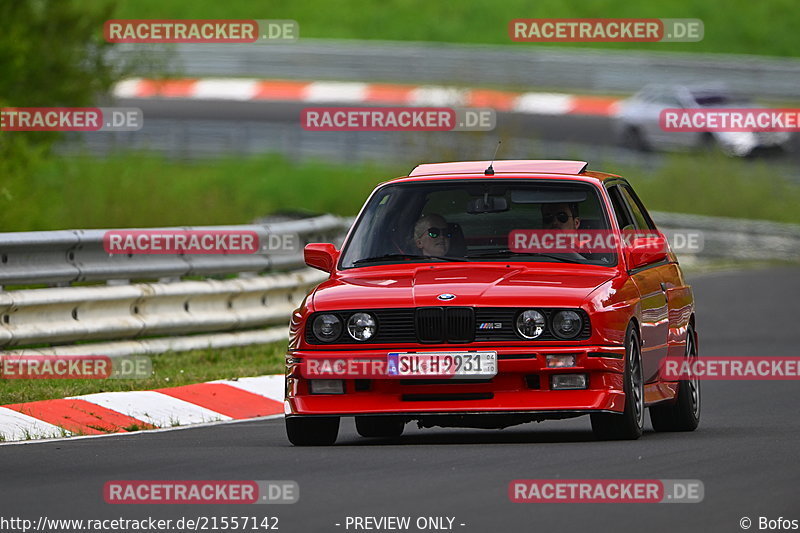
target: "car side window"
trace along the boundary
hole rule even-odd
[[[634,223],[629,213],[618,187],[616,186],[610,186],[608,190],[615,216],[620,229],[635,229]]]
[[[682,104],[678,98],[670,94],[661,94],[657,100],[657,103],[665,107],[670,108],[683,108]]]
[[[647,89],[642,91],[637,95],[637,99],[642,102],[647,103],[651,103],[654,101],[655,97],[654,91],[651,89]]]
[[[623,185],[619,187],[629,207],[634,219],[635,224],[637,229],[648,230],[646,229],[655,230],[656,228],[654,223],[636,194],[628,185]]]

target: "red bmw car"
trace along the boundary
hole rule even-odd
[[[286,431],[294,445],[330,445],[337,439],[340,417],[354,415],[357,430],[363,437],[399,437],[410,420],[421,426],[500,428],[528,422],[590,415],[593,432],[599,439],[635,439],[641,436],[647,407],[655,431],[689,431],[698,427],[701,397],[697,380],[673,381],[662,378],[659,364],[667,357],[697,358],[694,298],[673,253],[629,183],[619,176],[587,170],[587,163],[578,161],[509,160],[418,165],[409,175],[380,184],[369,197],[339,251],[332,244],[314,243],[305,247],[305,263],[329,273],[331,277],[314,289],[292,315],[286,366]],[[604,242],[599,246],[560,237],[589,234]]]

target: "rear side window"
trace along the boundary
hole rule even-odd
[[[632,189],[628,185],[623,185],[619,187],[629,207],[634,219],[635,224],[637,229],[647,230],[648,229],[654,230],[656,229],[655,225],[638,197]]]
[[[611,186],[608,190],[617,222],[620,228],[624,230],[629,229],[635,229],[635,225],[629,213],[619,190],[619,187],[615,186]]]

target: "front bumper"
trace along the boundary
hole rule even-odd
[[[326,351],[297,351],[286,357],[286,415],[319,415],[402,414],[410,416],[427,414],[530,413],[561,415],[569,413],[608,412],[622,412],[624,408],[623,375],[624,369],[624,347],[584,346],[575,347],[509,347],[499,348],[481,347],[480,351],[492,350],[498,353],[498,374],[486,380],[442,378],[421,379],[383,378],[358,379],[344,376],[329,379],[344,379],[344,394],[310,394],[309,379],[303,377],[302,365],[307,358],[339,360],[346,359],[385,361],[389,352],[397,351],[418,352],[449,350],[439,346],[434,350],[430,348],[368,350],[356,352]],[[551,390],[551,375],[558,374],[586,374],[588,378],[587,390]],[[575,367],[546,368],[546,354],[576,354]],[[462,348],[450,347],[454,351],[466,351]]]

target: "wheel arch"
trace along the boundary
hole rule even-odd
[[[699,337],[697,332],[695,315],[693,311],[689,319],[689,327],[690,325],[694,334],[694,346],[695,350],[699,353]]]
[[[628,325],[633,324],[636,333],[639,341],[640,347],[643,346],[643,338],[641,330],[640,323],[636,315],[633,315],[629,320]]]

